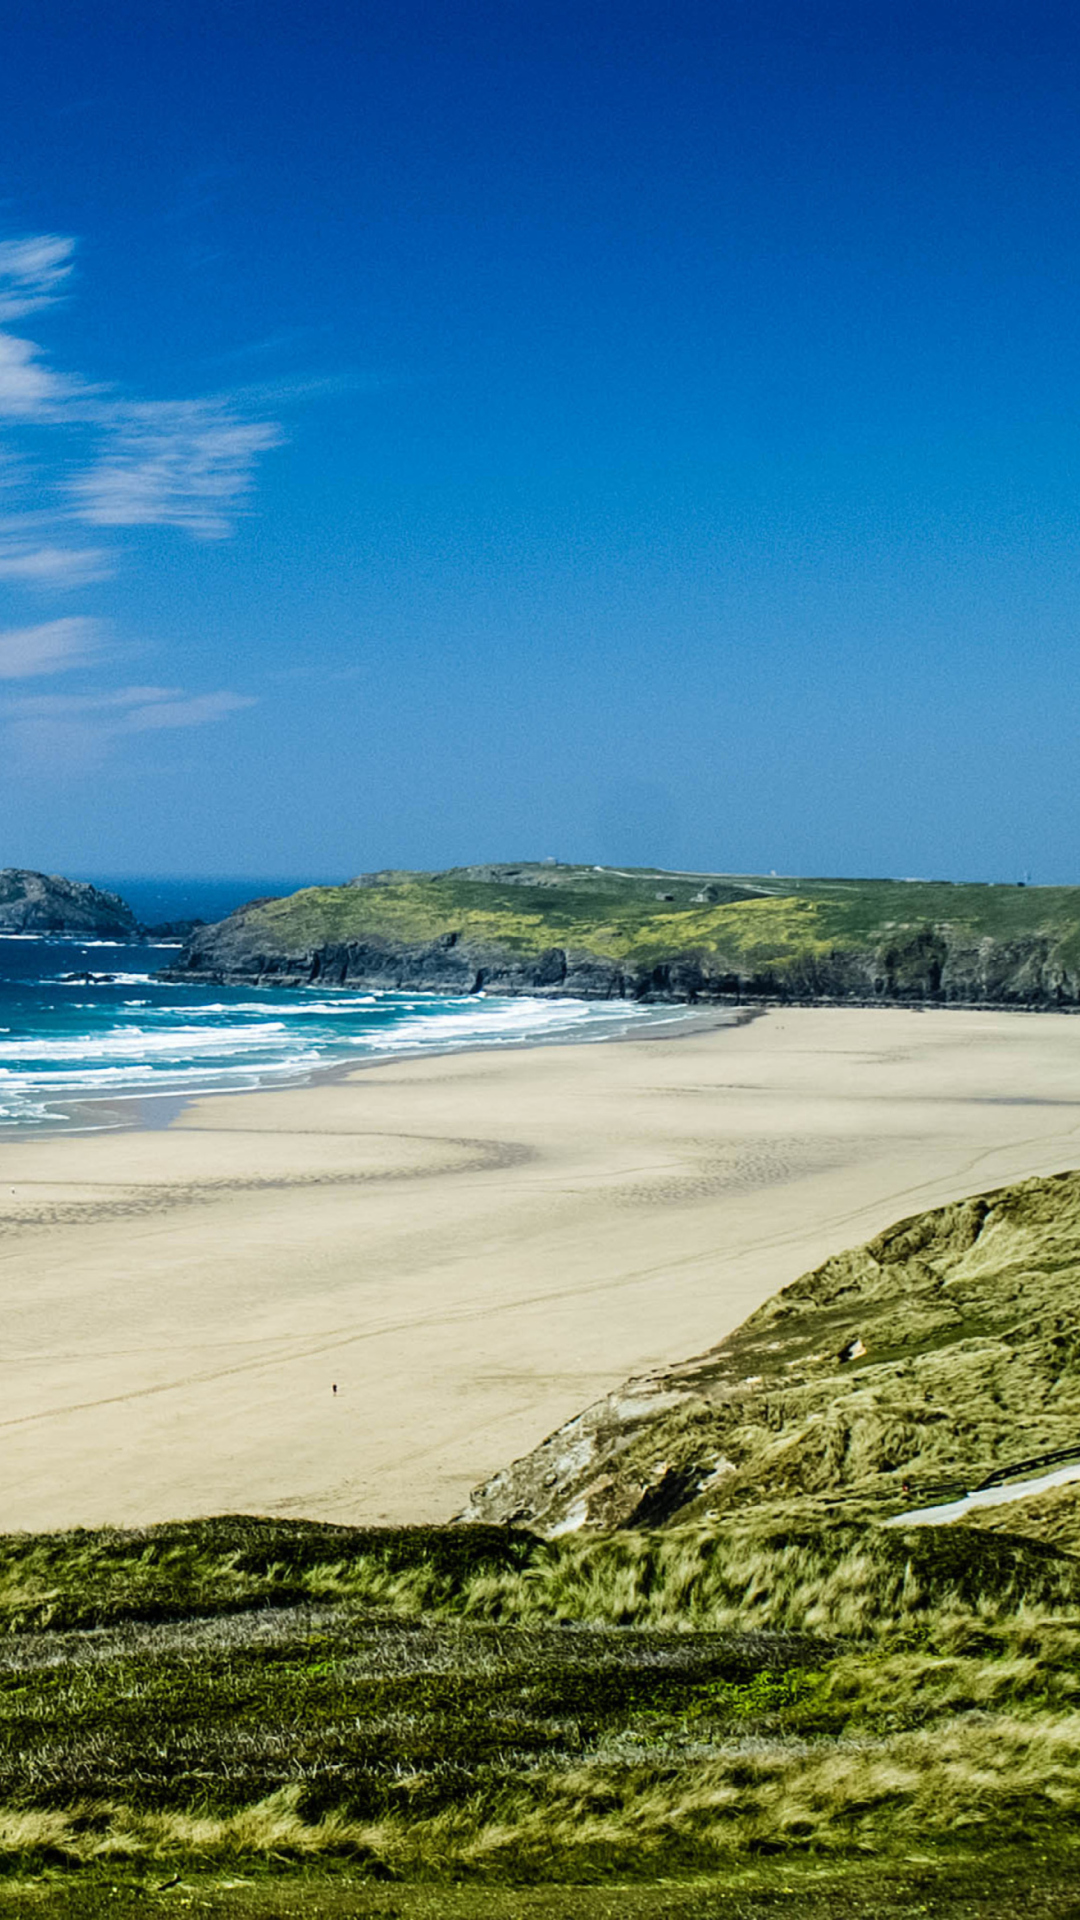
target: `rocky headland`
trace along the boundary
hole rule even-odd
[[[11,868],[0,870],[0,934],[26,933],[83,935],[124,941],[137,938],[139,930],[134,912],[120,896],[85,883],[29,870]]]
[[[425,873],[368,873],[342,887],[305,889],[291,898],[253,901],[219,924],[194,932],[170,978],[466,994],[481,992],[683,1003],[791,1002],[933,1004],[1060,1008],[1080,1006],[1080,889],[894,881],[812,880],[634,871],[525,863]]]

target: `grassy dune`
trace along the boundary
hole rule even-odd
[[[224,1519],[141,1534],[11,1539],[4,1545],[5,1636],[0,1749],[0,1857],[11,1871],[54,1863],[176,1865],[333,1861],[376,1877],[601,1883],[613,1874],[636,1882],[735,1869],[767,1854],[836,1861],[919,1846],[1033,1842],[1058,1852],[1080,1807],[1080,1562],[1022,1538],[970,1532],[903,1536],[851,1528],[711,1534],[704,1529],[561,1544],[463,1530],[441,1571],[429,1565],[430,1538]]]
[[[1009,1187],[902,1221],[865,1245],[830,1259],[768,1301],[715,1349],[646,1384],[632,1382],[577,1418],[474,1495],[468,1517],[495,1522],[512,1516],[546,1534],[573,1520],[587,1528],[705,1522],[714,1530],[763,1513],[802,1532],[811,1520],[877,1521],[972,1489],[1003,1465],[1080,1446],[1080,1174],[1070,1172]],[[1073,1495],[1065,1492],[1049,1506],[1045,1538],[1080,1551]]]
[[[814,1465],[805,1478],[763,1467],[786,1424],[766,1422],[737,1499],[659,1529],[623,1528],[550,1537],[503,1525],[373,1531],[236,1517],[143,1530],[8,1537],[0,1541],[0,1906],[27,1913],[147,1911],[156,1905],[253,1914],[525,1914],[576,1915],[1075,1914],[1080,1856],[1080,1497],[1068,1490],[989,1511],[968,1527],[885,1528],[877,1457],[853,1500],[850,1449],[811,1446],[812,1421],[850,1377],[809,1368],[800,1445]],[[860,1307],[870,1337],[861,1363],[909,1368],[909,1390],[922,1393],[916,1360],[951,1367],[950,1444],[981,1469],[1041,1381],[1034,1437],[1056,1441],[1074,1420],[1080,1176],[1061,1176],[911,1222],[798,1283],[735,1336],[742,1362],[786,1332],[797,1348],[813,1315]],[[774,1346],[774,1389],[791,1353]]]

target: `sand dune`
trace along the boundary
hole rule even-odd
[[[368,1521],[446,1518],[485,1476],[621,1379],[710,1346],[774,1289],[822,1258],[908,1212],[1022,1176],[1080,1164],[1080,1018],[1052,1015],[800,1009],[768,1012],[746,1025],[643,1040],[391,1063],[301,1089],[199,1100],[164,1128],[12,1139],[0,1147],[0,1528],[134,1522],[236,1509]]]

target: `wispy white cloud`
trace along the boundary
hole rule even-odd
[[[117,713],[154,704],[174,702],[184,698],[183,688],[149,685],[135,685],[107,691],[75,694],[69,693],[24,695],[4,700],[0,709],[5,716],[30,717],[67,717]]]
[[[180,402],[149,402],[113,409],[103,453],[91,467],[71,481],[70,490],[80,520],[102,526],[176,526],[202,538],[217,539],[229,534],[230,520],[251,490],[257,455],[281,442],[281,431],[273,422],[243,420],[227,398]]]
[[[68,516],[99,526],[171,526],[208,540],[224,538],[252,492],[257,456],[282,442],[281,428],[266,415],[270,403],[247,394],[225,393],[184,400],[134,400],[51,365],[39,344],[5,329],[0,332],[0,419],[17,425],[60,428],[91,444],[79,470],[56,485],[52,514],[59,524]],[[56,300],[71,269],[72,240],[45,235],[0,244],[0,322],[15,318]]]
[[[201,726],[221,720],[233,713],[257,704],[255,697],[238,694],[228,690],[187,697],[170,697],[132,706],[126,713],[123,728],[127,733]]]
[[[72,270],[74,242],[69,236],[38,235],[25,239],[0,243],[0,321],[15,319],[49,304],[57,298]]]
[[[0,417],[37,423],[56,422],[62,409],[88,391],[76,381],[55,372],[43,361],[40,349],[32,342],[5,332],[0,332]]]
[[[74,772],[89,771],[101,766],[118,740],[132,734],[169,729],[187,729],[217,722],[256,703],[251,697],[224,690],[193,696],[176,687],[132,686],[108,692],[80,695],[29,695],[0,703],[0,722],[4,729],[5,758],[39,770],[46,767]]]
[[[110,577],[116,558],[103,544],[92,544],[83,527],[174,527],[200,539],[222,539],[251,499],[258,459],[284,437],[273,415],[278,397],[244,389],[189,399],[137,399],[114,387],[94,386],[76,370],[57,369],[39,343],[11,325],[62,298],[72,272],[74,242],[49,234],[0,243],[0,421],[7,425],[1,456],[7,512],[0,516],[0,586],[47,592],[84,587]],[[0,701],[0,766],[79,771],[98,767],[123,737],[213,725],[254,704],[252,697],[226,689],[200,693],[176,686],[133,685],[109,690],[9,694]],[[99,658],[110,635],[102,621],[75,615],[0,630],[0,682],[31,681],[87,666]]]
[[[109,578],[115,570],[111,556],[102,547],[72,548],[49,544],[33,545],[12,541],[5,543],[0,533],[0,580],[8,580],[16,584],[49,590],[78,588]]]
[[[84,664],[100,651],[103,636],[101,622],[84,616],[74,616],[34,625],[0,631],[0,679],[22,679],[57,673]]]
[[[0,322],[15,320],[54,302],[72,270],[73,240],[65,236],[43,235],[0,243]],[[35,343],[5,331],[0,333],[0,416],[36,420],[53,416],[54,409],[81,391],[79,383],[53,371],[43,360],[41,349]]]
[[[183,688],[148,685],[135,685],[100,693],[27,695],[3,703],[3,714],[19,717],[67,717],[97,715],[106,716],[110,725],[121,725],[126,732],[200,725],[225,717],[228,713],[257,704],[254,698],[225,690],[190,697]]]

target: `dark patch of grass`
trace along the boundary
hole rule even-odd
[[[1080,1859],[1068,1844],[1045,1852],[1000,1848],[968,1853],[956,1848],[953,1860],[886,1864],[871,1858],[824,1870],[788,1860],[779,1868],[768,1863],[682,1885],[645,1886],[624,1881],[612,1884],[530,1887],[379,1884],[345,1870],[208,1875],[205,1871],[137,1876],[110,1868],[0,1881],[0,1912],[41,1920],[144,1920],[147,1914],[194,1913],[227,1920],[783,1920],[927,1920],[1078,1920]]]
[[[451,1528],[359,1529],[312,1522],[231,1516],[190,1523],[172,1523],[129,1531],[105,1530],[0,1537],[0,1633],[107,1626],[126,1620],[179,1620],[196,1613],[245,1611],[255,1605],[296,1605],[321,1591],[320,1575],[339,1573],[338,1588],[380,1578],[390,1583],[414,1573],[430,1605],[467,1588],[473,1578],[518,1573],[528,1565],[539,1545],[528,1533],[492,1526]]]
[[[578,1763],[583,1753],[646,1714],[723,1720],[739,1713],[759,1674],[783,1676],[832,1652],[823,1642],[789,1636],[641,1634],[568,1629],[526,1630],[381,1621],[340,1608],[248,1614],[186,1636],[173,1630],[34,1636],[0,1674],[0,1803],[69,1806],[82,1797],[108,1799],[141,1808],[198,1808],[224,1815],[285,1787],[299,1787],[309,1820],[333,1806],[369,1818],[421,1802],[428,1813],[525,1768]]]

